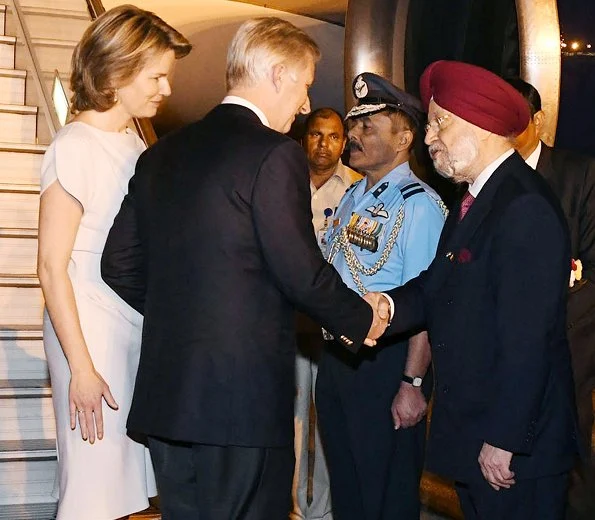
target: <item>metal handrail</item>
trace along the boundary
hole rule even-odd
[[[105,9],[101,1],[102,0],[86,0],[87,5],[88,9],[90,15],[93,20],[105,12]]]
[[[61,126],[56,111],[49,93],[44,87],[42,81],[42,71],[36,54],[34,50],[31,36],[25,22],[23,11],[18,0],[7,0],[10,6],[14,15],[18,29],[23,40],[25,48],[33,67],[33,80],[40,95],[41,106],[45,112],[47,121],[51,136],[54,137]]]
[[[154,130],[154,128],[151,122],[148,118],[133,118],[133,121],[138,134],[148,147],[149,146],[157,141],[157,136]],[[90,16],[94,20],[99,16],[105,12],[105,8],[100,0],[86,0]]]

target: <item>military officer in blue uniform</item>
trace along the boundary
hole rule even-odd
[[[357,355],[347,354],[330,340],[320,364],[316,395],[319,425],[329,469],[334,520],[418,520],[420,515],[419,486],[422,470],[425,438],[425,415],[431,383],[427,370],[430,362],[430,347],[426,332],[418,331],[413,336],[381,341],[378,348],[360,351]],[[328,261],[338,270],[346,284],[362,295],[370,291],[384,291],[403,284],[426,268],[433,259],[446,214],[445,206],[434,191],[413,174],[409,166],[409,158],[424,117],[419,101],[376,74],[362,73],[355,78],[352,89],[359,103],[346,115],[350,152],[350,165],[367,176],[347,191],[333,216],[326,236]]]

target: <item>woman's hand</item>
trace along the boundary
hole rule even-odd
[[[91,369],[86,371],[73,373],[71,377],[69,392],[70,423],[71,429],[75,430],[77,417],[80,426],[82,438],[93,444],[96,438],[100,440],[103,438],[104,428],[102,410],[102,398],[114,410],[118,410],[118,405],[112,395],[108,385],[96,370]]]

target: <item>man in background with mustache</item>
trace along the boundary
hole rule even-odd
[[[410,337],[392,338],[380,343],[374,352],[352,355],[342,352],[338,343],[329,342],[321,358],[316,389],[316,400],[320,430],[330,475],[332,505],[334,520],[385,519],[420,520],[419,486],[424,453],[426,399],[431,388],[431,380],[425,377],[430,360],[430,348],[426,332],[418,332]],[[445,217],[444,207],[436,193],[413,174],[409,165],[410,156],[424,116],[419,101],[376,74],[364,73],[354,79],[353,91],[358,103],[346,116],[351,155],[349,164],[367,176],[348,190],[338,207],[327,235],[327,258],[341,275],[346,284],[363,295],[368,291],[384,291],[403,284],[427,267],[433,258]]]
[[[291,520],[332,520],[329,480],[328,472],[312,405],[319,360],[324,343],[320,325],[299,312],[297,322],[298,351],[296,358],[295,446],[296,463],[293,486],[293,509],[290,516]],[[347,189],[362,176],[342,163],[341,158],[347,140],[342,116],[332,108],[325,107],[316,110],[307,116],[302,144],[308,163],[314,232],[323,255],[326,250],[325,234],[332,221],[332,215]]]

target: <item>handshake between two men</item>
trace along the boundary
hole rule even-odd
[[[376,345],[378,339],[383,335],[391,320],[391,307],[387,298],[384,294],[377,292],[368,292],[362,298],[372,307],[373,313],[373,320],[370,329],[364,342],[366,346],[372,347]]]

